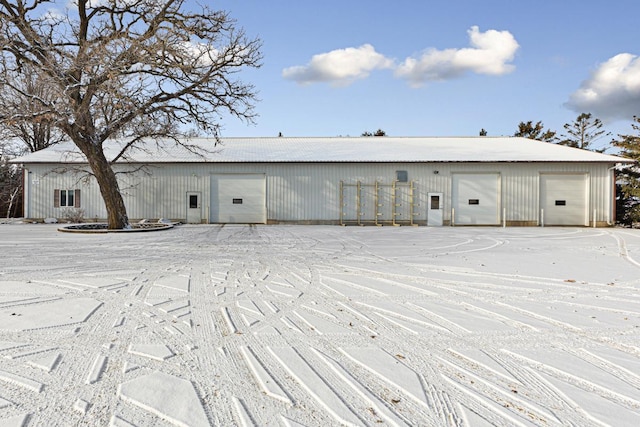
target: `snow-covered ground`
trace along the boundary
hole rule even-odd
[[[210,426],[331,426],[335,425],[450,426],[640,426],[640,230],[573,228],[471,228],[292,226],[182,226],[163,232],[97,235],[59,233],[53,225],[0,224],[0,426]]]

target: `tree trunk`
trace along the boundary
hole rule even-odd
[[[87,158],[90,167],[97,181],[107,211],[108,219],[108,229],[123,229],[129,227],[129,222],[125,204],[121,194],[115,172],[107,160],[102,150],[102,147],[96,147],[92,145],[88,150],[82,150]]]
[[[9,202],[7,212],[7,218],[11,218],[11,211],[12,211],[15,199],[19,192],[20,189],[21,188],[17,187],[10,193],[9,198]]]

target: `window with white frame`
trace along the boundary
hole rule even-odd
[[[66,190],[56,189],[54,192],[54,207],[73,207],[80,208],[80,190]]]
[[[61,190],[60,199],[60,206],[63,207],[73,207],[74,205],[74,191],[72,190]]]

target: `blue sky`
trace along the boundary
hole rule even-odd
[[[320,2],[301,0],[220,0],[210,6],[228,10],[249,36],[262,38],[264,59],[262,68],[242,73],[242,78],[257,87],[261,101],[256,105],[257,125],[249,126],[234,119],[224,119],[223,136],[276,136],[280,131],[286,136],[320,136],[357,135],[380,128],[394,136],[440,136],[477,135],[482,127],[491,135],[513,135],[520,121],[541,120],[545,126],[561,133],[563,124],[572,121],[581,112],[589,112],[603,120],[610,131],[631,133],[631,116],[640,114],[640,29],[640,3],[636,0],[541,0],[537,1],[501,0],[466,1],[370,0],[324,0]]]

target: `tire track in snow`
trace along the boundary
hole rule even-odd
[[[353,424],[376,425],[380,419],[391,425],[545,425],[526,414],[541,415],[540,407],[552,410],[564,425],[594,425],[611,421],[598,410],[618,408],[630,418],[631,402],[602,391],[608,387],[626,396],[639,388],[634,371],[640,350],[633,350],[638,334],[629,320],[585,327],[566,309],[586,309],[601,302],[601,313],[630,313],[634,282],[617,281],[615,287],[594,283],[566,284],[563,277],[524,276],[504,271],[483,271],[465,264],[471,257],[458,256],[454,266],[446,256],[421,261],[419,256],[444,250],[450,230],[212,226],[186,226],[165,234],[140,236],[130,245],[126,236],[103,236],[104,247],[93,247],[86,237],[64,236],[80,257],[86,251],[88,265],[54,254],[48,258],[37,249],[28,249],[40,257],[37,262],[25,257],[26,268],[45,261],[65,266],[60,269],[13,270],[2,278],[52,281],[89,276],[108,282],[120,270],[145,268],[129,277],[126,285],[112,283],[105,287],[69,285],[60,298],[92,297],[104,305],[77,327],[56,327],[20,333],[2,332],[0,341],[26,343],[22,348],[0,348],[5,371],[45,384],[41,394],[9,384],[0,393],[0,421],[20,416],[19,408],[42,408],[28,420],[35,425],[57,417],[59,425],[94,424],[168,425],[161,410],[149,412],[117,395],[117,385],[136,380],[147,385],[154,371],[164,372],[170,383],[190,382],[197,399],[212,425],[304,425],[312,427],[337,423],[328,407],[333,398]],[[582,359],[585,368],[609,372],[599,380],[586,377],[597,387],[540,365],[533,350],[555,348]],[[372,348],[372,355],[389,354],[417,376],[422,391],[410,380],[356,354],[357,362],[338,348]],[[466,247],[482,258],[505,254],[504,244],[486,250],[488,230],[457,229],[455,235],[476,243]],[[536,231],[534,240],[550,241],[559,247],[595,235],[589,231],[570,231],[563,236],[555,230]],[[499,229],[494,240],[508,242],[510,252],[528,243],[522,229]],[[171,289],[153,290],[160,278],[188,274],[191,279],[189,290]],[[557,320],[582,329],[566,328],[542,318],[554,318],[544,307],[528,301],[555,304],[564,312]],[[323,278],[339,276],[351,293],[337,293],[321,284]],[[98,353],[107,360],[95,383],[85,384]],[[316,382],[330,385],[327,397],[311,398],[308,390]],[[224,308],[240,333],[229,333],[220,308]],[[26,363],[42,356],[41,365],[54,365],[50,372]],[[509,401],[525,410],[523,419],[518,409],[501,406]],[[502,349],[531,358],[534,362],[523,361]],[[104,258],[113,261],[113,270],[98,263]],[[283,390],[267,392],[271,380]],[[402,248],[415,245],[418,256]],[[489,355],[487,359],[472,351],[481,349]],[[312,381],[302,374],[313,368]],[[536,317],[508,307],[530,310]],[[591,397],[595,404],[592,411],[586,404]],[[157,305],[144,304],[157,296]],[[555,367],[572,375],[571,368]],[[427,321],[449,331],[427,326]],[[268,349],[278,349],[279,360]],[[283,318],[295,328],[289,331]]]
[[[630,256],[627,249],[625,240],[618,234],[609,233],[616,241],[618,245],[618,249],[621,257],[633,265],[640,267],[640,262],[636,260]]]

